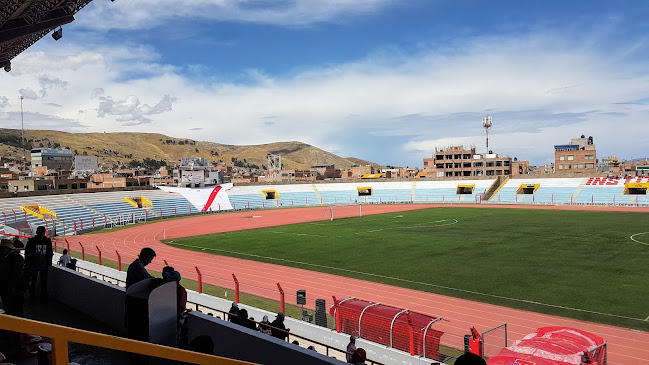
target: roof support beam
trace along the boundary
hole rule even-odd
[[[53,14],[47,16],[37,23],[32,25],[28,25],[23,22],[16,22],[12,21],[6,22],[4,27],[0,28],[0,44],[13,40],[29,36],[33,34],[52,29],[57,27],[74,21],[74,17],[71,15],[65,15],[53,13]]]

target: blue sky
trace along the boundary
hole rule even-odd
[[[357,157],[384,164],[422,167],[422,159],[430,157],[435,149],[460,143],[485,152],[481,116],[492,115],[494,124],[489,145],[494,152],[543,165],[553,159],[553,144],[564,144],[583,134],[594,136],[599,158],[614,154],[623,159],[648,157],[649,113],[649,4],[641,1],[530,1],[338,0],[195,0],[184,2],[165,0],[95,0],[76,15],[76,21],[63,28],[64,37],[57,42],[47,36],[14,60],[12,72],[0,74],[0,126],[10,128],[20,128],[18,95],[25,96],[25,127],[80,132],[123,131],[158,132],[173,136],[231,144],[252,144],[298,140],[346,157]]]

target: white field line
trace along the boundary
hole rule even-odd
[[[508,300],[518,302],[543,306],[599,315],[638,321],[646,321],[646,319],[637,318],[619,315],[588,310],[544,303],[536,301],[521,299],[479,292],[463,289],[455,288],[405,279],[376,274],[328,266],[272,257],[237,252],[212,248],[206,248],[198,246],[175,243],[171,244],[175,246],[180,246],[198,249],[207,249],[212,251],[223,252],[231,254],[253,257],[286,262],[302,265],[317,267],[334,270],[376,277],[398,281],[456,291],[489,297]]]
[[[389,230],[410,229],[415,228],[426,228],[439,227],[453,225],[460,222],[456,219],[449,220],[440,220],[431,223],[441,223],[443,224],[434,224],[418,225],[395,227],[391,227],[372,230],[366,231],[354,232],[354,234],[359,235],[368,233],[372,233],[384,231]],[[341,238],[344,237],[339,235],[335,236],[330,236],[310,234],[279,231],[272,230],[271,233],[284,234],[289,234],[303,236],[307,236],[325,238]],[[443,222],[450,222],[448,223],[442,223]]]
[[[649,243],[644,242],[636,240],[634,237],[639,235],[648,234],[649,234],[649,232],[640,232],[642,233],[637,233],[630,236],[629,238],[633,241],[640,244],[644,245],[649,246]]]

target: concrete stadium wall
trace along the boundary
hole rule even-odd
[[[48,280],[48,293],[50,297],[95,319],[100,322],[120,331],[125,332],[124,324],[125,288],[97,279],[88,276],[61,266],[55,265],[50,268]]]
[[[278,364],[343,364],[343,362],[319,353],[296,346],[290,343],[232,323],[200,313],[191,313],[188,318],[188,338],[190,342],[198,335],[207,335],[211,337],[215,345],[214,351],[215,355],[257,363],[273,365]]]

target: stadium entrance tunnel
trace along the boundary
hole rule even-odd
[[[357,187],[357,192],[358,196],[372,196],[372,188],[370,187]]]
[[[458,185],[456,190],[456,194],[460,195],[465,194],[473,194],[474,188],[475,190],[475,185]]]
[[[521,184],[521,186],[517,189],[516,194],[519,195],[532,195],[537,191],[540,186],[539,184]]]
[[[276,200],[280,198],[279,194],[274,190],[269,190],[265,191],[262,191],[262,194],[266,200]]]
[[[649,183],[629,183],[624,186],[626,187],[625,188],[623,194],[626,195],[647,195],[647,192],[649,188]]]

